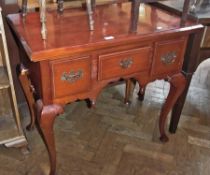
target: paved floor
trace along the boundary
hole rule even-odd
[[[122,103],[123,99],[124,86],[120,85],[104,90],[99,98],[96,109],[87,109],[85,102],[78,102],[67,106],[64,114],[56,119],[55,130],[56,134],[58,175],[210,175],[210,113],[209,109],[210,101],[210,60],[205,61],[207,62],[202,63],[194,76],[187,99],[179,127],[176,135],[170,135],[170,141],[165,144],[160,143],[158,139],[158,130],[157,123],[159,111],[168,91],[168,84],[161,81],[156,81],[148,86],[144,102],[139,102],[136,95],[134,94],[131,106],[126,106]],[[31,152],[24,157],[18,149],[12,148],[8,149],[0,146],[0,175],[46,175],[49,170],[48,157],[43,143],[36,129],[31,132],[26,132]],[[22,108],[24,120],[28,120],[28,113],[26,108]],[[137,93],[138,87],[135,90]]]

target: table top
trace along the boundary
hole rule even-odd
[[[105,47],[106,43],[113,46],[120,42],[126,41],[127,42],[134,40],[138,38],[153,37],[173,31],[173,32],[184,31],[203,27],[190,21],[188,21],[184,27],[180,27],[180,18],[174,14],[160,9],[154,6],[145,5],[141,5],[140,10],[138,25],[136,33],[131,33],[129,29],[129,25],[131,21],[131,2],[126,3],[112,4],[97,6],[94,15],[94,31],[89,31],[88,18],[85,9],[66,9],[62,15],[60,15],[55,11],[47,11],[47,39],[45,42],[41,37],[41,25],[39,15],[39,13],[35,12],[27,14],[25,21],[20,14],[12,14],[8,16],[8,22],[15,32],[21,42],[29,57],[33,61],[39,61],[49,59],[49,56],[53,50],[53,54],[52,57],[57,57],[61,54],[67,54],[83,49],[95,49]]]
[[[206,1],[208,1],[209,0],[204,0],[202,1],[205,2],[205,4],[203,3],[203,6],[202,3],[199,5],[198,5],[195,11],[195,12],[192,13],[191,11],[190,16],[196,19],[198,23],[206,24],[210,25],[210,2],[207,3]],[[158,2],[158,4],[164,5],[162,6],[169,9],[167,10],[169,10],[177,12],[182,12],[183,7],[184,3],[184,0],[177,0],[171,1],[172,0],[168,1]]]

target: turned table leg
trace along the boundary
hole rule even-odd
[[[47,22],[46,13],[46,0],[41,0],[40,3],[40,15],[41,29],[41,35],[43,40],[46,40],[47,38],[47,33],[46,20]]]
[[[139,0],[133,0],[131,6],[131,16],[130,29],[129,29],[131,33],[135,33],[137,29],[139,16],[139,8],[141,1]]]
[[[47,148],[49,156],[50,164],[50,171],[49,175],[55,175],[56,169],[56,154],[55,143],[53,127],[55,118],[60,114],[63,113],[63,107],[59,105],[54,104],[50,105],[44,106],[42,100],[37,100],[35,106],[35,108],[37,116],[39,129]]]
[[[58,12],[62,13],[64,11],[64,7],[63,3],[64,5],[64,0],[57,0],[58,6],[57,8]]]
[[[159,122],[160,138],[161,141],[163,142],[167,142],[168,140],[168,138],[165,132],[165,124],[167,116],[170,111],[173,107],[177,100],[183,92],[185,88],[186,84],[186,80],[185,76],[181,73],[180,73],[178,74],[177,74],[168,79],[168,81],[170,84],[170,88],[169,93],[164,105],[163,106],[161,110]]]
[[[26,16],[27,10],[27,6],[28,0],[22,0],[22,15],[25,16]]]

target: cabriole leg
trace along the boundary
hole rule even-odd
[[[186,78],[187,82],[184,90],[182,94],[178,99],[173,108],[170,122],[169,132],[171,133],[175,133],[178,125],[179,121],[182,111],[184,105],[188,90],[189,90],[190,83],[192,78],[192,74],[188,74],[190,75],[186,75]]]
[[[38,128],[47,148],[49,154],[50,166],[50,171],[49,175],[55,175],[56,169],[56,154],[54,137],[53,126],[55,118],[60,114],[63,113],[63,107],[60,105],[55,104],[49,105],[44,105],[41,99],[37,100],[36,100],[34,87],[32,85],[29,77],[29,73],[27,69],[22,65],[20,67],[19,79],[28,103],[31,115],[31,122],[29,126],[26,128],[30,129],[34,127],[35,123],[35,119],[37,119]]]
[[[55,118],[60,114],[63,113],[63,107],[59,105],[54,104],[50,105],[44,106],[42,100],[37,100],[35,106],[38,122],[39,129],[44,141],[48,151],[50,163],[50,171],[49,175],[55,175],[56,171],[56,154],[55,143],[53,127]]]
[[[180,73],[178,74],[177,74],[168,79],[168,80],[170,84],[170,90],[167,98],[164,105],[163,106],[161,110],[159,122],[160,138],[161,141],[163,142],[167,142],[168,140],[168,138],[165,132],[165,124],[167,116],[169,112],[173,107],[177,100],[180,96],[184,90],[186,85],[186,80],[185,76],[181,73]]]

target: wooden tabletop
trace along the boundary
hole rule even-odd
[[[136,33],[130,33],[129,28],[130,20],[131,2],[126,3],[112,4],[97,6],[94,15],[94,22],[95,31],[89,31],[88,18],[85,9],[66,9],[62,15],[58,15],[56,11],[47,11],[47,41],[42,40],[40,31],[41,27],[39,13],[35,12],[28,14],[24,21],[21,14],[12,14],[8,16],[8,20],[11,26],[16,33],[25,49],[29,57],[33,61],[38,61],[46,59],[49,59],[50,52],[54,51],[54,57],[58,57],[61,52],[67,54],[74,50],[86,49],[95,49],[98,47],[102,47],[107,44],[112,44],[114,45],[125,40],[128,42],[137,38],[154,37],[158,34],[165,33],[172,31],[174,32],[182,30],[189,30],[202,27],[201,25],[196,25],[188,21],[185,27],[180,27],[180,17],[176,16],[176,15],[153,6],[146,5],[142,5],[140,9],[139,19],[137,31]]]

